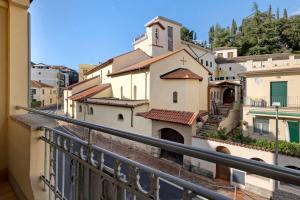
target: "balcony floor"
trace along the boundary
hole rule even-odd
[[[0,182],[0,200],[17,200],[17,199],[9,183],[7,182]]]

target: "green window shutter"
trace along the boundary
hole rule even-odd
[[[271,106],[272,106],[274,102],[280,102],[280,103],[282,107],[286,107],[287,105],[287,82],[271,82],[270,90],[271,94]]]
[[[290,142],[299,143],[299,122],[288,121],[289,132],[290,136]]]

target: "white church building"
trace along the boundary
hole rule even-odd
[[[172,20],[159,16],[145,24],[146,33],[134,40],[132,51],[111,58],[88,71],[84,75],[84,80],[65,89],[64,94],[64,113],[70,117],[100,125],[147,136],[155,137],[194,146],[251,159],[263,158],[267,163],[273,163],[273,153],[239,146],[234,144],[200,137],[199,135],[204,123],[210,121],[208,113],[217,112],[226,112],[218,118],[220,124],[229,131],[240,122],[240,83],[231,79],[225,79],[220,82],[211,82],[219,78],[220,64],[215,63],[215,55],[222,52],[215,52],[192,43],[181,40],[180,35],[181,24]],[[116,140],[146,151],[155,156],[171,160],[180,165],[195,172],[214,178],[220,178],[257,193],[270,197],[274,188],[274,181],[216,164],[197,159],[193,159],[179,154],[137,143],[112,137]],[[295,159],[281,154],[279,162],[283,164],[300,165],[300,159]],[[288,188],[298,194],[298,189]],[[216,103],[220,106],[213,109]],[[238,72],[234,72],[233,76],[237,76]],[[236,56],[226,53],[230,56]]]

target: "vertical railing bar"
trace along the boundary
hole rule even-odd
[[[92,149],[92,139],[91,130],[92,129],[88,128],[88,154],[87,161],[90,165],[91,163],[91,161],[92,157],[91,159]],[[91,184],[92,186],[91,181],[92,174],[90,168],[88,168],[88,199],[90,199],[90,195],[92,191]]]
[[[58,187],[57,189],[58,185],[57,187],[58,177],[57,175],[58,171],[58,150],[56,146],[54,148],[54,158],[53,162],[54,168],[53,167],[54,171],[54,192],[55,200],[57,199],[57,195]],[[60,137],[57,137],[55,138],[54,139],[56,145],[58,143],[58,139],[60,139]]]
[[[49,138],[49,200],[51,200],[51,186],[52,182],[51,184],[52,176],[51,172],[52,168],[52,158],[51,160],[52,155],[52,151],[51,138],[53,135],[53,133],[50,129],[49,131],[49,136],[48,134]]]
[[[44,142],[44,177],[46,181],[47,179],[47,142]],[[44,136],[46,140],[47,138],[47,130],[45,127],[44,132]],[[44,180],[44,189],[46,192],[46,183]]]
[[[65,163],[66,165],[65,158],[65,154],[62,150],[62,177],[61,175],[62,179],[62,197],[64,200],[65,192]],[[62,144],[64,145],[64,140]]]

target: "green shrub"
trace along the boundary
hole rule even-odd
[[[32,101],[31,104],[31,108],[34,108],[41,107],[41,101]]]

